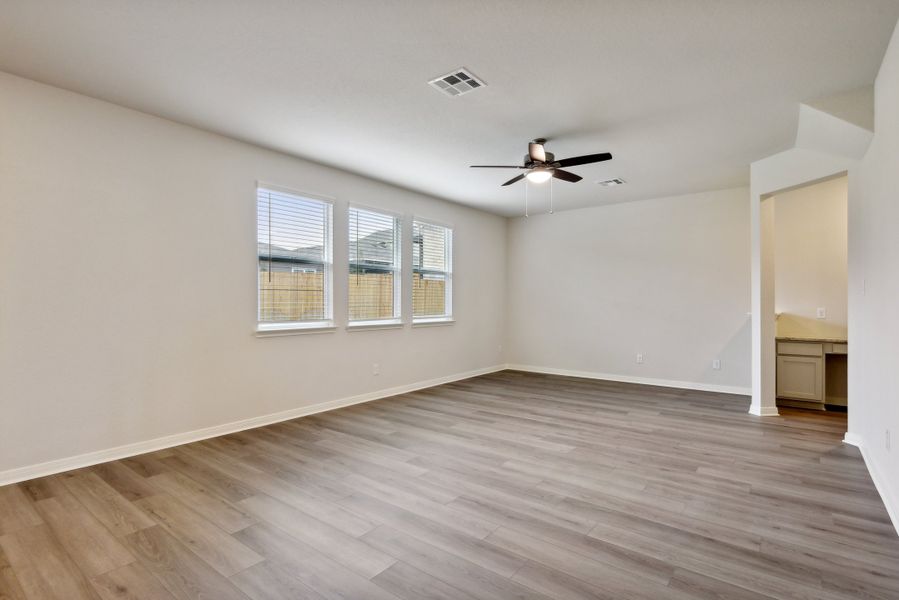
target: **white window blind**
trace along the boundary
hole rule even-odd
[[[451,297],[452,279],[452,230],[448,227],[417,220],[413,220],[413,319],[447,318],[452,315]]]
[[[331,319],[331,225],[332,205],[328,202],[264,188],[257,188],[258,319],[261,329],[266,324],[305,323],[326,322]]]
[[[349,273],[348,300],[349,322],[354,322],[398,319],[400,315],[400,220],[392,215],[365,209],[349,207]]]

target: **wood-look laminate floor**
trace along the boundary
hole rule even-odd
[[[0,488],[0,598],[39,600],[96,598],[211,599],[522,599],[789,599],[899,598],[899,542],[856,449],[841,444],[846,416],[786,410],[780,418],[758,419],[747,414],[748,400],[744,397],[520,373],[507,371],[154,453]]]

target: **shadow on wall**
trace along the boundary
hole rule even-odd
[[[721,349],[718,355],[721,361],[721,370],[713,369],[711,364],[707,365],[699,381],[717,382],[724,379],[723,374],[727,372],[727,380],[749,381],[751,368],[748,362],[749,350],[751,346],[751,317],[747,316],[725,345]],[[740,373],[733,374],[737,369]]]

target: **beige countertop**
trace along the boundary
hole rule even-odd
[[[835,338],[816,338],[794,337],[777,337],[776,341],[795,342],[829,343],[835,343],[846,344],[849,342],[845,339]]]

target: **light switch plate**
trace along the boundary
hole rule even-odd
[[[826,309],[823,307],[818,307],[817,310],[816,315],[817,319],[825,319],[826,317]]]

